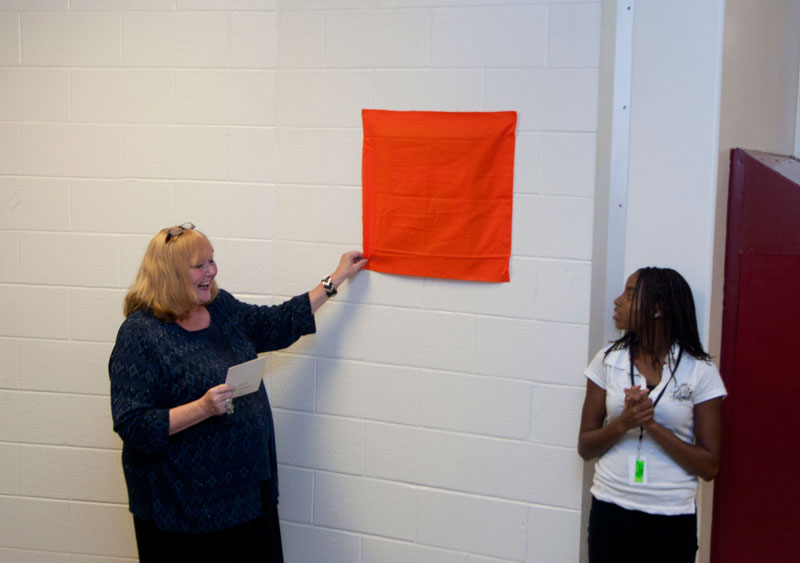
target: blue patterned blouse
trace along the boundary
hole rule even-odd
[[[205,329],[189,333],[176,323],[159,321],[149,312],[138,311],[130,315],[121,325],[109,363],[112,414],[115,430],[123,439],[122,462],[128,489],[130,511],[137,517],[153,521],[158,529],[178,532],[201,533],[228,528],[257,518],[262,512],[261,487],[265,484],[277,501],[277,467],[272,414],[263,382],[257,392],[234,399],[234,414],[216,416],[173,435],[168,435],[169,409],[200,398],[209,388],[224,382],[229,366],[256,358],[257,353],[288,347],[303,335],[316,332],[308,294],[299,295],[277,306],[259,306],[242,303],[221,289],[216,299],[208,307],[212,323]]]

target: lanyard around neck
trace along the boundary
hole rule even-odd
[[[653,410],[660,400],[669,384],[670,380],[674,380],[676,372],[682,356],[682,349],[681,349],[674,363],[671,361],[672,357],[672,352],[670,351],[669,359],[670,369],[670,377],[653,403]],[[641,456],[641,451],[643,439],[644,428],[640,426],[640,431],[638,441],[636,457],[637,463]],[[634,362],[632,354],[629,353],[629,361],[630,369],[629,373],[631,381],[631,386],[635,386],[634,373]]]

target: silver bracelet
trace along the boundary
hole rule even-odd
[[[332,280],[330,275],[322,279],[321,282],[325,290],[326,294],[329,298],[335,296],[338,292],[336,288],[334,288]]]

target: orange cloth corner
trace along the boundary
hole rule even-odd
[[[509,282],[516,112],[435,112],[366,110],[362,114],[364,136],[362,165],[363,247],[368,269],[387,273],[478,281]]]

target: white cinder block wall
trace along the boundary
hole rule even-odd
[[[136,552],[120,464],[120,441],[111,430],[106,363],[121,319],[121,302],[151,235],[163,226],[191,220],[215,242],[220,284],[245,300],[268,303],[308,290],[333,269],[342,251],[361,247],[361,108],[465,111],[518,110],[511,283],[483,284],[362,273],[317,315],[319,333],[271,357],[269,386],[276,417],[282,491],[280,508],[286,555],[289,562],[570,562],[578,559],[582,462],[574,452],[587,350],[600,17],[600,1],[435,0],[0,0],[0,522],[0,561],[99,562],[135,560]]]

